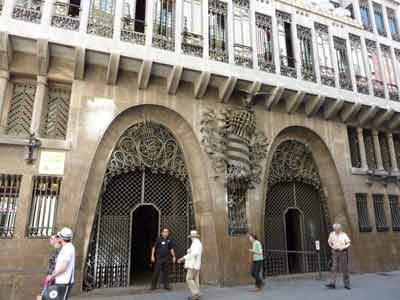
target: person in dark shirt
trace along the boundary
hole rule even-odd
[[[162,278],[163,284],[165,289],[170,290],[168,279],[169,275],[169,268],[171,261],[175,264],[176,258],[174,249],[175,247],[174,242],[170,239],[169,235],[169,231],[166,227],[162,231],[161,237],[158,238],[155,244],[152,249],[151,257],[151,261],[153,264],[155,263],[151,286],[151,290],[157,289],[157,285],[160,274],[162,271]]]

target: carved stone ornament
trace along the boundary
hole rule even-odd
[[[218,175],[226,174],[227,181],[235,181],[239,180],[245,183],[248,188],[252,188],[256,184],[260,183],[260,177],[262,170],[260,164],[261,160],[266,157],[268,144],[264,133],[256,127],[256,120],[255,111],[248,105],[245,107],[233,107],[217,110],[210,108],[206,109],[203,114],[201,124],[202,142],[208,155],[211,158],[214,169]]]

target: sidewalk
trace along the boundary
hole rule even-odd
[[[203,295],[202,299],[219,300],[264,300],[268,299],[279,300],[311,300],[315,299],[330,300],[400,300],[400,271],[395,272],[374,274],[355,275],[351,277],[352,290],[344,290],[341,280],[338,284],[336,290],[329,290],[324,287],[325,282],[318,281],[310,279],[300,279],[284,281],[266,280],[266,288],[261,292],[257,293],[250,291],[254,288],[250,286],[244,286],[224,288],[212,287],[206,287],[202,289]],[[175,300],[186,300],[189,294],[187,289],[180,289],[169,292],[165,292],[161,290],[157,292],[137,292],[133,294],[126,294],[123,290],[119,290],[118,297],[107,292],[103,295],[97,291],[96,294],[76,297],[72,300]]]

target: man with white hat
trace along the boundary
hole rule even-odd
[[[325,286],[329,287],[327,288],[336,289],[336,279],[337,273],[340,268],[343,273],[343,280],[345,289],[350,289],[350,282],[348,270],[348,249],[351,245],[351,241],[346,233],[342,231],[340,224],[333,224],[334,231],[330,233],[328,243],[332,250],[332,275],[331,282]]]
[[[187,252],[187,254],[178,260],[178,263],[185,261],[185,269],[187,270],[186,281],[189,288],[193,296],[188,298],[190,300],[196,300],[200,299],[200,290],[199,277],[201,265],[202,250],[203,250],[202,244],[199,238],[200,236],[196,230],[191,230],[189,237],[192,241],[191,245]]]
[[[50,282],[55,279],[55,283],[58,287],[58,291],[62,294],[59,297],[64,300],[68,299],[69,294],[73,283],[74,283],[75,263],[75,247],[71,242],[73,235],[72,230],[66,227],[56,234],[61,244],[62,248],[57,257],[55,269],[52,274],[47,277],[47,282]]]

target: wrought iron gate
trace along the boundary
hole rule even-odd
[[[176,244],[177,257],[183,256],[188,245],[188,236],[190,229],[194,227],[194,215],[189,182],[185,167],[181,150],[170,132],[162,126],[154,122],[143,122],[135,125],[126,131],[117,144],[113,152],[109,163],[104,181],[104,186],[97,211],[91,235],[86,264],[85,276],[83,284],[85,290],[110,287],[124,287],[129,285],[130,262],[131,256],[130,249],[131,221],[131,212],[140,204],[152,204],[160,213],[160,227],[168,227]],[[180,265],[173,269],[171,281],[184,281],[184,268]]]
[[[273,156],[268,181],[265,210],[265,241],[267,250],[265,264],[267,275],[277,275],[289,273],[288,256],[286,229],[285,216],[288,209],[297,209],[302,215],[300,227],[302,248],[297,251],[301,266],[301,272],[315,272],[321,269],[327,269],[329,253],[327,242],[328,222],[329,218],[324,195],[321,189],[321,184],[319,174],[311,152],[305,144],[292,140],[280,143]],[[321,241],[321,254],[315,252],[315,240]],[[319,261],[318,254],[321,259],[321,266]]]

